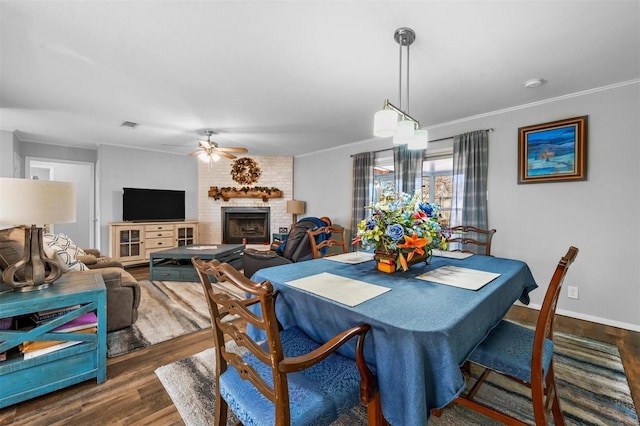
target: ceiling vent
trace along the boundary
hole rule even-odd
[[[123,127],[131,128],[132,129],[136,128],[139,124],[140,123],[137,123],[129,121],[123,121],[120,126]]]

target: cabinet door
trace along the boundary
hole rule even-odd
[[[128,227],[117,227],[115,230],[115,239],[117,246],[117,259],[122,261],[143,260],[145,255],[143,234],[145,229],[141,226],[132,226]]]
[[[176,225],[176,238],[177,246],[182,246],[191,245],[197,243],[197,225]]]

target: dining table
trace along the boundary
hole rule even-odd
[[[466,385],[461,366],[469,354],[503,318],[516,300],[528,305],[530,293],[537,285],[527,264],[519,260],[481,255],[451,256],[446,253],[431,257],[428,262],[413,265],[406,271],[387,273],[377,270],[372,254],[360,252],[261,269],[251,279],[257,282],[270,281],[279,294],[276,299],[276,314],[283,327],[297,326],[318,342],[325,342],[341,331],[364,322],[372,327],[365,340],[365,360],[376,369],[383,414],[392,425],[426,425],[433,409],[443,408],[464,391]],[[487,283],[469,287],[441,283],[431,280],[449,270],[488,275]],[[341,349],[342,354],[353,357],[356,343],[352,342]],[[249,326],[247,332],[254,338],[261,338],[259,330]],[[342,292],[346,300],[331,297],[331,290]],[[322,288],[330,292],[317,291],[318,286]]]

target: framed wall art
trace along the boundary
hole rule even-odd
[[[573,118],[519,128],[519,145],[518,184],[586,180],[587,158],[587,116]]]

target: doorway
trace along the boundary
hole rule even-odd
[[[76,188],[76,223],[52,224],[51,232],[68,234],[80,247],[92,248],[97,247],[95,227],[96,223],[95,216],[95,191],[94,164],[90,162],[82,162],[32,157],[25,157],[25,177],[32,179],[73,182]]]

